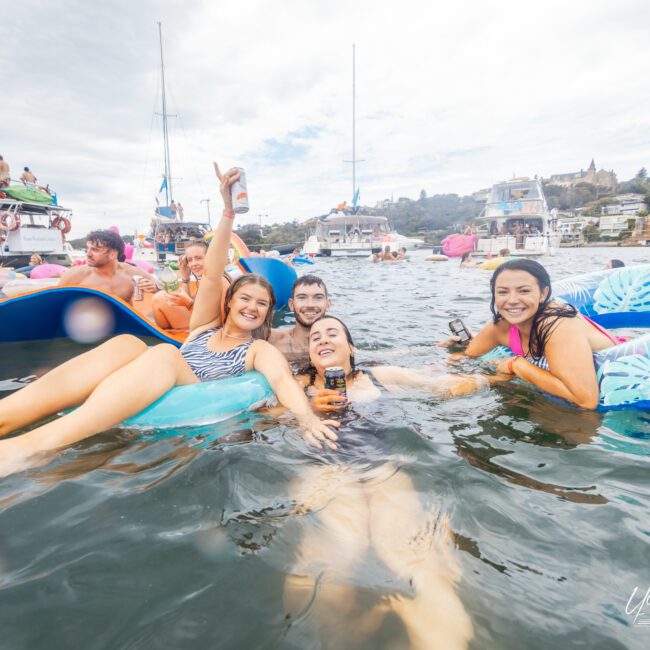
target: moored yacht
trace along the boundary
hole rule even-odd
[[[490,254],[497,255],[501,249],[508,249],[513,256],[537,256],[552,253],[559,247],[560,235],[556,231],[555,220],[549,211],[540,180],[525,178],[515,178],[508,181],[496,184],[492,188],[484,212],[479,219],[482,223],[477,234],[476,250],[478,254]]]
[[[381,216],[375,216],[335,212],[317,219],[315,232],[306,243],[304,249],[306,253],[334,257],[365,257],[382,250],[382,238],[390,234],[387,217]]]
[[[72,261],[65,247],[65,235],[70,231],[72,214],[71,210],[55,204],[56,195],[47,189],[21,183],[11,183],[7,186],[0,188],[0,261],[2,265],[18,267],[28,265],[32,254],[39,254],[46,262],[69,266]]]

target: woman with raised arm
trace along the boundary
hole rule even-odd
[[[222,276],[226,264],[234,215],[229,187],[239,178],[239,170],[233,169],[222,175],[215,164],[225,209],[206,256],[204,274],[197,294],[190,325],[190,335],[180,351],[171,344],[161,344],[150,348],[131,334],[118,336],[54,369],[39,379],[0,401],[0,437],[58,412],[78,406],[75,410],[19,436],[0,442],[0,471],[5,472],[18,470],[21,460],[36,453],[64,447],[111,427],[144,409],[174,386],[237,376],[249,370],[257,370],[266,376],[280,403],[296,415],[306,441],[321,447],[323,442],[333,448],[336,435],[328,425],[339,426],[336,422],[322,421],[314,414],[305,395],[293,378],[284,356],[266,340],[270,331],[275,299],[272,288],[264,278],[256,275],[242,276],[230,286],[225,295],[225,319],[221,318]]]
[[[551,300],[551,284],[549,275],[540,263],[526,259],[514,259],[501,264],[494,272],[490,282],[492,295],[490,307],[494,318],[469,343],[464,351],[467,356],[478,357],[501,345],[508,347],[514,356],[498,362],[498,372],[518,377],[532,384],[542,391],[564,399],[582,408],[595,410],[599,401],[599,390],[592,354],[621,342],[617,338],[567,304]],[[447,345],[458,341],[453,337],[440,345]]]

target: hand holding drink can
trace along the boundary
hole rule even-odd
[[[239,172],[239,179],[231,185],[231,194],[233,209],[234,213],[241,214],[249,211],[249,207],[246,177],[245,172],[243,168],[237,168]]]
[[[347,391],[345,370],[341,367],[331,367],[325,369],[325,388],[339,392],[344,398],[347,398]],[[336,402],[331,402],[332,405],[343,406],[347,404],[347,399],[346,401]]]

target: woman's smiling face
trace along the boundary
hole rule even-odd
[[[333,318],[323,318],[314,323],[311,328],[309,336],[309,352],[312,365],[320,372],[329,367],[343,367],[348,374],[351,368],[350,360],[354,350],[348,341],[346,333],[341,323]]]
[[[189,270],[196,276],[200,278],[203,273],[204,263],[206,254],[206,250],[203,246],[193,245],[195,246],[189,245],[186,248],[186,252],[185,256]]]
[[[548,295],[548,289],[541,290],[536,278],[528,272],[521,270],[505,270],[497,277],[495,285],[495,307],[501,317],[511,324],[520,325],[532,320],[540,305]]]
[[[228,319],[232,321],[236,326],[244,330],[252,331],[262,326],[269,310],[270,306],[270,297],[266,288],[258,284],[249,283],[244,285],[235,292],[230,301]]]

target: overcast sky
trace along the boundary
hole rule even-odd
[[[351,197],[352,115],[352,43],[356,43],[357,133],[357,178],[363,204],[372,205],[383,198],[452,192],[466,194],[512,176],[560,173],[586,168],[593,156],[598,168],[613,169],[623,181],[650,164],[650,3],[645,0],[592,1],[467,0],[460,2],[349,0],[142,1],[3,0],[0,40],[3,64],[0,97],[0,150],[16,178],[25,165],[58,192],[61,204],[74,209],[73,236],[80,236],[93,227],[119,226],[124,234],[145,230],[152,214],[163,171],[160,107],[160,61],[157,21],[162,21],[168,105],[170,129],[174,197],[184,205],[186,219],[207,220],[206,197],[214,219],[220,205],[211,160],[246,168],[252,210],[240,223],[261,219],[266,223],[313,217]]]

